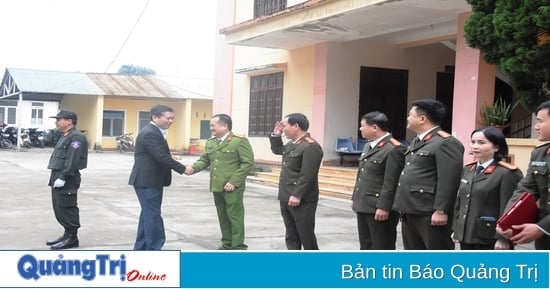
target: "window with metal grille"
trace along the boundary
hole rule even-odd
[[[39,102],[32,102],[31,113],[31,125],[42,125],[43,123],[43,108],[44,104]]]
[[[107,137],[117,136],[123,134],[124,130],[124,126],[125,114],[123,111],[113,111],[105,110],[103,113],[103,117],[102,136]]]
[[[265,136],[270,135],[276,122],[281,120],[282,114],[283,82],[283,72],[256,76],[252,76],[250,80],[250,97],[249,120],[249,136]]]
[[[139,111],[138,114],[138,132],[145,126],[150,123],[151,119],[151,116],[150,111]]]
[[[15,125],[16,124],[17,106],[17,101],[3,100],[0,99],[0,122],[11,125]]]
[[[269,15],[286,9],[287,1],[285,0],[255,0],[254,3],[254,18],[256,18],[262,16]]]

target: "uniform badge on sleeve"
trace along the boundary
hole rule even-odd
[[[81,144],[81,142],[76,140],[74,141],[72,141],[70,145],[73,149],[77,149],[80,148]]]

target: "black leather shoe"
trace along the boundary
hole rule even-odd
[[[74,248],[79,246],[79,241],[77,237],[78,236],[72,235],[68,235],[70,236],[66,236],[65,238],[51,246],[50,248],[53,250],[58,250],[65,249]]]
[[[46,243],[46,245],[53,245],[59,242],[65,238],[66,236],[67,235],[63,235],[54,240],[48,240]]]

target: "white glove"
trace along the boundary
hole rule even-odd
[[[54,181],[53,188],[60,188],[64,187],[65,183],[65,181],[61,179],[60,180],[59,178]]]

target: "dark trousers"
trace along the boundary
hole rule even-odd
[[[79,209],[77,203],[77,189],[52,188],[52,205],[55,216],[56,219],[59,223],[64,229],[66,234],[76,235],[79,228],[80,228],[79,215]]]
[[[496,242],[496,240],[490,244],[472,244],[460,242],[460,249],[463,250],[494,250],[494,246]]]
[[[374,220],[374,213],[365,213],[357,212],[357,222],[360,246],[360,250],[395,250],[396,237],[397,237],[396,227],[399,220],[399,214],[394,211],[390,211],[389,218],[385,221],[378,221]]]
[[[545,234],[542,237],[536,240],[535,241],[535,249],[538,250],[550,250],[550,236],[549,236]]]
[[[165,233],[163,221],[161,214],[161,209],[163,194],[162,190],[159,190],[155,188],[139,187],[134,187],[138,199],[141,207],[141,212],[140,212],[136,239],[134,247],[134,250],[161,250],[165,242]]]
[[[243,190],[236,190],[231,192],[214,192],[213,194],[222,236],[222,242],[221,249],[232,250],[245,250],[249,247],[244,243],[245,235],[244,212],[243,196],[244,192]]]
[[[317,206],[317,202],[306,203],[302,203],[297,207],[290,207],[287,202],[280,202],[281,212],[286,231],[285,238],[287,249],[292,250],[301,250],[303,245],[303,250],[319,250],[314,230],[315,228],[315,215]]]
[[[431,215],[417,215],[405,214],[402,218],[402,233],[404,249],[407,250],[454,250],[455,245],[451,237],[452,224],[449,222],[444,226],[431,226]],[[452,217],[450,214],[448,220],[452,222]]]

